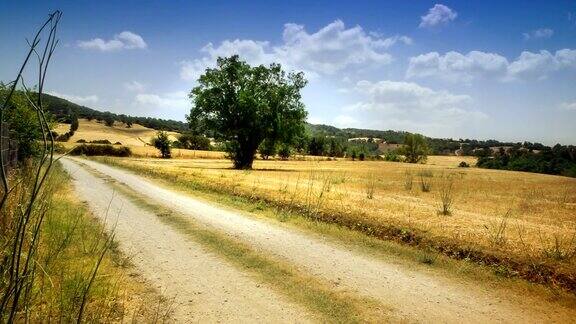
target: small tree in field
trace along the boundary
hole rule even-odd
[[[399,153],[405,156],[405,161],[409,163],[413,163],[426,162],[427,156],[429,150],[425,139],[423,135],[417,134],[407,134],[404,139],[404,146],[399,149]]]
[[[198,80],[199,85],[193,89],[189,95],[193,102],[193,107],[187,118],[190,125],[198,125],[212,133],[214,138],[225,143],[225,148],[237,169],[251,169],[256,152],[264,140],[280,143],[291,143],[296,138],[304,133],[305,118],[307,114],[301,99],[300,91],[306,84],[303,73],[285,73],[279,64],[252,67],[243,61],[236,55],[228,58],[218,58],[216,68],[207,70]]]
[[[155,138],[153,140],[153,145],[160,151],[162,159],[163,158],[171,158],[171,142],[168,135],[165,131],[158,131]]]

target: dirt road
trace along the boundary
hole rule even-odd
[[[132,262],[145,279],[155,285],[158,291],[174,302],[167,304],[174,309],[174,319],[179,323],[192,322],[313,322],[313,317],[302,307],[291,303],[284,298],[204,249],[197,244],[188,240],[169,226],[161,222],[158,217],[136,206],[125,197],[115,191],[104,179],[96,177],[69,159],[63,159],[62,163],[67,171],[72,175],[75,188],[79,196],[85,199],[96,216],[103,220],[109,229],[113,228],[117,239],[124,254],[132,257]]]
[[[356,252],[313,235],[249,217],[240,212],[219,208],[197,199],[162,187],[129,172],[91,161],[66,158],[62,164],[73,173],[77,188],[90,204],[104,209],[113,192],[102,179],[98,179],[86,171],[75,161],[79,161],[123,184],[143,195],[196,221],[222,231],[254,248],[261,253],[289,262],[305,272],[332,283],[335,290],[343,290],[374,299],[393,310],[394,318],[404,321],[419,322],[562,322],[576,315],[576,310],[556,306],[552,308],[548,302],[506,291],[488,290],[472,283],[445,277],[432,271],[422,271],[394,262],[389,262]],[[309,315],[290,318],[296,313],[304,314],[268,289],[255,289],[255,284],[236,270],[218,260],[217,256],[202,253],[202,249],[183,239],[174,240],[171,229],[154,220],[154,216],[140,211],[128,202],[124,201],[116,206],[123,209],[119,212],[117,231],[126,231],[119,239],[121,243],[136,249],[143,249],[142,258],[137,264],[150,273],[150,280],[164,286],[192,285],[187,289],[191,293],[197,288],[207,293],[212,288],[228,287],[212,296],[205,306],[207,319],[219,317],[214,312],[233,312],[236,307],[217,309],[222,306],[241,305],[244,313],[233,314],[245,319],[258,315],[264,321],[289,319],[293,321],[305,321],[313,318]],[[188,280],[190,273],[200,273],[208,276],[202,284]],[[232,291],[230,295],[246,294],[247,298],[229,299],[228,304],[222,303],[222,299],[228,296],[224,291]],[[227,275],[215,277],[212,270],[224,265]],[[263,314],[259,310],[269,302],[273,307]],[[185,306],[185,298],[181,299],[181,306]],[[156,254],[155,249],[162,250]]]

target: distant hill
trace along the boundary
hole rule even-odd
[[[178,121],[147,117],[137,117],[112,113],[107,111],[103,112],[71,102],[65,99],[55,96],[47,94],[43,94],[43,102],[48,111],[60,122],[69,123],[75,118],[80,118],[100,120],[112,120],[126,123],[137,124],[157,130],[163,130],[181,132],[185,131],[189,128],[186,123]]]

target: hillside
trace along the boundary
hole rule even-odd
[[[66,123],[70,123],[74,117],[79,118],[94,119],[103,121],[110,120],[119,121],[125,123],[138,124],[148,128],[159,130],[178,131],[185,131],[189,128],[186,123],[178,121],[147,117],[137,117],[121,114],[117,114],[106,111],[104,112],[74,103],[59,97],[47,94],[43,94],[43,101],[48,112],[54,116],[57,121]]]
[[[124,145],[131,146],[146,146],[156,134],[156,130],[137,124],[133,124],[128,128],[126,124],[121,122],[115,122],[112,127],[107,126],[102,122],[95,120],[79,119],[79,127],[68,141],[70,143],[75,143],[79,140],[92,141],[107,140],[113,143],[119,142]],[[60,122],[54,130],[59,134],[63,134],[69,131],[71,125]],[[171,140],[176,140],[178,132],[169,132]]]

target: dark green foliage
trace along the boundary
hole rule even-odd
[[[87,144],[83,144],[73,148],[69,154],[72,155],[100,156],[108,156],[127,157],[131,155],[131,150],[127,147],[115,147],[111,145]]]
[[[295,139],[304,134],[305,119],[307,114],[301,99],[300,91],[307,84],[302,73],[285,73],[279,64],[251,67],[236,55],[228,58],[218,58],[216,69],[208,69],[198,80],[199,85],[191,90],[190,97],[193,102],[193,107],[187,117],[189,124],[203,129],[205,134],[208,130],[216,140],[225,142],[229,157],[233,160],[235,169],[251,168],[257,150],[265,139],[278,143],[292,143]]]
[[[37,140],[42,139],[42,130],[35,109],[29,103],[25,93],[21,91],[16,91],[12,96],[9,103],[3,113],[3,120],[8,126],[9,134],[10,138],[16,140],[18,144],[18,159],[21,161],[39,153],[39,146]],[[8,88],[4,84],[0,82],[0,103],[4,103],[5,99],[8,95]],[[35,96],[34,92],[27,95],[34,101]]]
[[[158,131],[156,136],[153,140],[153,145],[160,151],[162,159],[163,158],[171,158],[171,142],[167,133],[163,131]]]
[[[276,155],[277,151],[277,144],[272,140],[266,139],[261,143],[259,148],[258,151],[262,159],[266,160]]]
[[[106,126],[111,127],[114,125],[114,121],[115,121],[113,116],[109,115],[104,117],[104,121]]]
[[[308,144],[308,154],[316,156],[323,156],[326,150],[326,138],[322,136],[316,136],[311,138]]]
[[[427,155],[429,151],[426,141],[423,135],[417,134],[407,134],[404,139],[404,146],[399,149],[399,153],[405,156],[405,161],[409,163],[417,163],[426,161]]]
[[[467,162],[463,161],[462,160],[459,164],[459,167],[465,168],[469,167],[469,164]]]
[[[366,157],[366,154],[364,152],[360,152],[358,156],[358,157],[360,161],[364,161]]]
[[[173,146],[179,148],[197,150],[210,150],[211,148],[210,140],[206,137],[202,135],[196,135],[192,133],[184,133],[179,136],[177,141],[173,143]]]
[[[400,156],[394,151],[389,151],[384,155],[384,159],[385,161],[396,162],[401,162],[402,160]]]
[[[278,152],[279,157],[283,160],[288,160],[291,155],[292,150],[290,146],[286,144],[282,144]]]
[[[545,148],[540,151],[535,152],[522,147],[515,146],[507,150],[501,149],[492,155],[480,157],[477,163],[478,167],[494,169],[501,169],[530,172],[560,175],[576,177],[576,146],[565,146],[558,144],[551,148]]]

